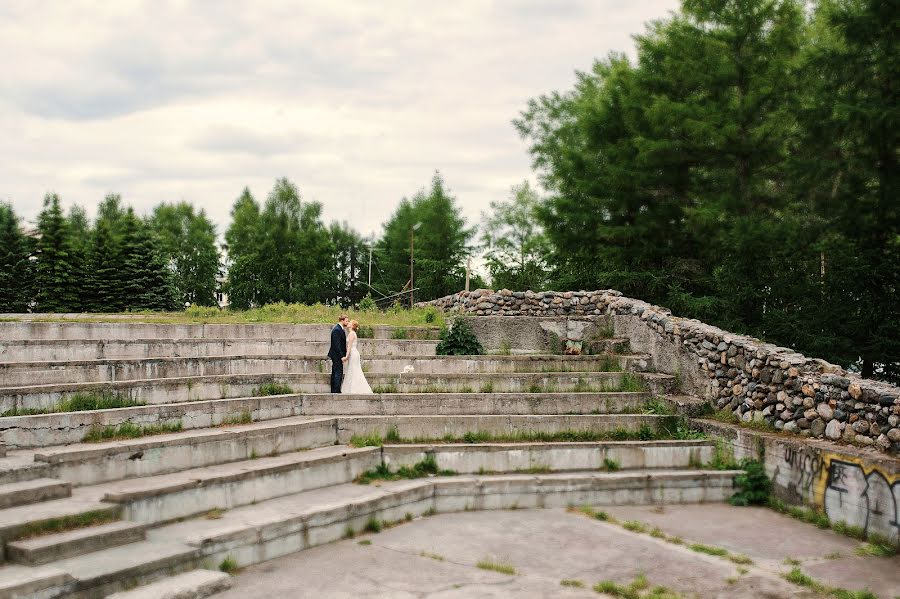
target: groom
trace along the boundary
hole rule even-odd
[[[346,315],[341,315],[337,323],[331,331],[331,341],[328,356],[332,361],[331,384],[331,393],[340,393],[343,379],[343,365],[346,360],[346,335],[345,328],[348,324],[348,319]]]

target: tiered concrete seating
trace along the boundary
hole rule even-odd
[[[366,396],[334,396],[326,393],[325,341],[330,327],[313,325],[138,325],[33,323],[0,323],[0,400],[3,410],[47,410],[51,413],[0,417],[0,436],[7,452],[0,460],[0,535],[5,563],[0,564],[0,597],[114,597],[206,596],[229,586],[228,576],[214,570],[225,560],[240,567],[338,539],[363,528],[370,520],[403,521],[446,511],[580,505],[719,502],[731,495],[735,472],[702,469],[715,450],[710,441],[666,439],[673,417],[644,413],[648,400],[672,381],[654,373],[645,355],[434,357],[435,330],[413,329],[408,340],[382,326],[362,347],[370,381],[389,392]],[[55,412],[73,393],[104,390],[145,405],[79,412]],[[359,485],[359,475],[377,468],[393,470],[425,461],[435,464],[443,475]],[[172,432],[99,442],[84,442],[114,427],[163,427]],[[253,396],[266,382],[291,386],[292,394]],[[593,436],[593,441],[557,441],[553,434]],[[628,351],[624,340],[609,340],[609,350]],[[640,380],[647,390],[619,390]]]

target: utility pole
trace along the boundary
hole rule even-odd
[[[467,261],[466,274],[465,289],[466,293],[470,291],[470,284],[471,262],[471,257],[469,257]]]
[[[414,305],[414,227],[411,227],[410,232],[410,309],[412,309]]]
[[[372,271],[372,248],[370,244],[369,251],[368,274],[368,288],[371,289]]]

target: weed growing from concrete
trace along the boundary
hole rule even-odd
[[[516,575],[516,568],[511,564],[506,561],[490,557],[486,557],[475,564],[480,569],[493,571],[504,574],[511,575]]]
[[[665,439],[669,437],[662,431],[658,433],[643,423],[638,430],[616,429],[608,431],[599,431],[565,430],[553,432],[533,431],[518,431],[511,433],[491,433],[484,431],[470,431],[460,435],[448,434],[440,438],[425,437],[403,438],[398,437],[389,442],[396,444],[452,444],[465,443],[469,444],[492,443],[578,442],[645,440]],[[377,433],[352,435],[349,444],[355,447],[381,446],[388,440]]]
[[[225,573],[232,575],[238,570],[238,565],[236,561],[230,556],[226,556],[219,564],[219,570]]]
[[[269,396],[293,394],[294,390],[288,385],[276,383],[266,383],[253,390],[252,395],[255,396]]]
[[[571,512],[576,511],[596,520],[605,521],[612,523],[617,523],[617,520],[608,515],[605,511],[597,511],[590,506],[585,505],[576,509],[571,507],[567,510]]]
[[[238,414],[225,416],[219,425],[220,426],[228,426],[245,424],[249,424],[253,422],[251,410],[244,410]]]
[[[148,404],[144,402],[130,399],[124,395],[107,390],[97,390],[99,391],[78,392],[61,399],[55,406],[44,409],[16,408],[4,411],[0,416],[5,417],[35,415],[54,413],[89,411],[143,406]]]
[[[583,581],[575,579],[565,579],[560,581],[560,585],[564,587],[583,588],[585,585]]]
[[[603,469],[610,472],[614,472],[621,469],[621,463],[617,460],[613,459],[606,457],[608,458],[604,458]]]
[[[627,372],[622,375],[618,390],[622,392],[644,392],[648,389],[645,383],[639,376],[629,372]]]
[[[34,522],[30,522],[26,524],[7,541],[22,540],[49,534],[53,534],[118,521],[119,517],[113,512],[104,510],[96,510]]]
[[[430,517],[436,515],[436,509],[433,507],[431,507],[422,513],[423,518],[424,517]]]
[[[502,355],[507,356],[511,355],[511,342],[504,340],[500,345],[498,351],[498,355]]]
[[[759,460],[744,459],[739,466],[744,471],[735,478],[735,484],[741,489],[729,499],[729,503],[736,506],[763,505],[768,503],[772,487],[772,483],[766,474],[763,462]]]
[[[493,393],[494,389],[493,381],[486,381],[481,384],[480,389],[480,393]]]
[[[214,508],[207,512],[206,519],[213,520],[221,519],[224,516],[225,509],[216,507],[218,508]]]
[[[870,541],[862,544],[855,549],[855,554],[861,556],[886,557],[892,557],[898,554],[898,547],[889,542],[887,539],[879,540],[874,539],[875,535],[869,535]]]
[[[641,413],[646,414],[665,416],[674,415],[672,408],[665,400],[663,397],[655,397],[647,400],[644,404]]]
[[[398,340],[404,340],[408,338],[408,334],[406,328],[401,327],[397,327],[392,329],[391,335],[391,339]]]
[[[368,546],[372,544],[372,541],[368,539],[363,539],[365,540],[358,541],[358,545],[364,546]]]
[[[822,584],[803,572],[799,567],[795,567],[782,575],[786,580],[796,585],[808,588],[821,595],[829,595],[839,599],[877,599],[879,598],[867,589],[856,591],[833,587]]]
[[[396,426],[391,425],[388,429],[385,435],[385,443],[399,443],[401,439],[399,432]]]
[[[643,533],[647,532],[646,526],[640,521],[630,520],[622,523],[623,528],[630,531],[639,533]]]
[[[436,561],[443,561],[446,559],[442,555],[435,553],[423,551],[419,555]]]
[[[126,439],[169,433],[178,432],[182,430],[182,422],[179,420],[173,422],[144,426],[136,425],[129,422],[124,423],[117,426],[93,427],[87,432],[83,438],[83,442],[97,442]]]
[[[398,393],[399,389],[397,385],[393,383],[389,383],[391,384],[377,385],[373,388],[373,393],[378,394],[389,394]]]
[[[452,476],[457,474],[456,471],[439,469],[434,455],[428,455],[422,460],[412,466],[402,466],[395,471],[392,471],[389,466],[383,463],[378,466],[359,475],[354,481],[359,484],[369,484],[376,480],[390,480],[413,479],[422,478],[430,476]]]
[[[349,524],[347,524],[344,530],[343,534],[343,538],[346,539],[352,539],[355,535],[356,534],[354,528]]]
[[[698,543],[695,543],[687,546],[693,551],[719,557],[726,557],[730,554],[726,549]]]
[[[372,533],[379,533],[384,527],[384,522],[378,519],[373,516],[369,518],[364,528],[364,531]]]
[[[793,558],[784,558],[786,559],[782,562],[786,565],[791,566],[798,566],[802,563],[798,560]]]

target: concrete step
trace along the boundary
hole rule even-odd
[[[381,463],[381,451],[377,448],[355,448],[344,446],[334,446],[271,457],[254,459],[183,471],[171,474],[115,482],[83,489],[85,493],[102,494],[103,501],[123,506],[124,517],[131,521],[151,524],[170,521],[219,509],[229,509],[307,490],[340,484],[348,483],[364,471],[374,468]]]
[[[43,463],[38,463],[34,461],[33,451],[25,451],[13,450],[8,453],[6,457],[0,458],[0,485],[33,480],[39,478],[51,478],[49,465]]]
[[[73,578],[74,596],[88,598],[100,598],[119,591],[127,590],[168,577],[196,569],[199,565],[197,549],[178,542],[172,542],[145,540],[54,562],[51,566],[69,574]]]
[[[0,567],[0,599],[52,598],[65,596],[73,590],[74,580],[72,576],[66,572],[54,567],[35,568],[18,565]]]
[[[0,544],[22,539],[45,530],[52,532],[61,528],[72,529],[95,525],[98,518],[109,520],[118,519],[122,506],[102,502],[73,491],[73,496],[65,498],[9,508],[0,510]]]
[[[487,443],[432,445],[383,445],[382,459],[393,471],[402,466],[412,466],[431,455],[440,470],[451,470],[460,474],[536,472],[556,472],[596,470],[615,470],[683,468],[698,467],[712,460],[715,444],[710,441],[663,440],[659,441],[561,442],[549,443]]]
[[[325,373],[288,373],[282,374],[210,375],[205,376],[134,380],[113,382],[7,387],[0,389],[0,407],[3,411],[20,410],[54,410],[61,401],[75,393],[106,392],[118,394],[132,401],[155,405],[190,401],[247,397],[256,394],[261,386],[269,384],[287,385],[294,393],[327,393],[329,389],[329,375]],[[366,376],[374,391],[390,393],[404,392],[423,393],[558,392],[619,391],[625,374],[620,372],[588,372],[584,373],[476,373],[406,376],[371,373]],[[628,376],[640,378],[649,393],[664,394],[674,385],[674,376],[651,373],[640,373]]]
[[[0,345],[0,361],[7,362],[94,360],[114,358],[140,359],[158,357],[184,357],[242,355],[309,355],[326,357],[330,343],[326,340],[308,341],[292,339],[280,340],[266,339],[247,341],[240,339],[175,339],[171,338],[149,339],[134,339],[112,338],[100,340],[74,339],[52,339],[4,340]],[[436,340],[401,339],[360,339],[359,349],[363,355],[389,355],[426,356],[435,354]]]
[[[231,588],[232,584],[231,576],[222,572],[201,569],[187,572],[127,591],[119,592],[109,595],[107,599],[202,599]]]
[[[641,411],[650,394],[640,392],[584,393],[560,393],[460,393],[348,395],[308,394],[206,400],[93,411],[0,418],[0,440],[14,447],[43,447],[68,443],[79,443],[93,427],[117,426],[127,422],[144,425],[180,421],[183,429],[196,429],[245,420],[248,414],[254,422],[303,415],[315,416],[326,415],[457,414],[555,414],[632,413]],[[0,465],[0,482],[3,469]]]
[[[6,549],[8,559],[12,562],[25,565],[40,565],[113,547],[140,541],[145,538],[145,525],[126,521],[116,521],[109,523],[8,543]]]
[[[96,319],[97,315],[85,314],[59,315],[26,314],[22,315],[0,315],[0,317],[14,317],[18,322],[6,321],[0,322],[0,339],[9,340],[150,340],[155,339],[185,341],[195,340],[226,341],[328,341],[334,323],[316,324],[272,323],[188,323],[178,324],[133,322],[134,315],[128,316],[133,321],[123,322],[74,322],[75,319]],[[407,339],[439,339],[440,326],[403,326],[375,325],[370,327],[373,331],[375,338],[390,339],[401,331]],[[41,317],[54,318],[65,317],[68,322],[42,322],[33,320]]]
[[[598,431],[638,431],[643,425],[654,431],[668,422],[665,417],[635,414],[561,415],[486,415],[421,415],[351,416],[324,418],[296,417],[209,429],[186,430],[176,433],[101,443],[85,443],[39,449],[33,453],[34,460],[48,464],[53,476],[77,485],[87,485],[129,478],[148,476],[249,459],[254,455],[265,456],[349,442],[353,435],[379,434],[384,438],[392,428],[406,439],[424,438],[440,439],[447,435],[461,436],[470,431],[504,435],[520,432]]]
[[[0,387],[26,386],[33,384],[53,384],[99,382],[230,374],[330,373],[330,360],[320,355],[245,355],[186,357],[166,357],[92,360],[0,362]],[[640,355],[610,355],[601,356],[514,355],[506,356],[366,356],[363,361],[368,371],[391,375],[412,374],[504,373],[529,372],[593,372],[613,369],[643,371],[650,367],[649,357]]]
[[[65,481],[48,478],[38,478],[31,480],[0,485],[0,510],[12,507],[67,497],[71,496],[71,483]]]
[[[32,454],[35,461],[47,465],[54,475],[78,485],[89,485],[130,478],[151,476],[249,459],[253,456],[268,456],[335,444],[337,440],[336,420],[332,418],[293,417],[249,424],[190,430],[175,433],[99,443],[84,443],[40,449]]]
[[[429,514],[477,509],[510,509],[590,504],[599,506],[623,504],[638,505],[676,503],[721,502],[733,493],[734,471],[648,470],[639,472],[591,473],[577,472],[543,475],[460,476],[390,482],[379,485],[339,485],[284,497],[224,512],[219,520],[193,519],[148,531],[149,538],[169,542],[182,542],[197,549],[213,565],[228,557],[242,567],[343,538],[350,532],[362,530],[370,519],[398,522]]]

